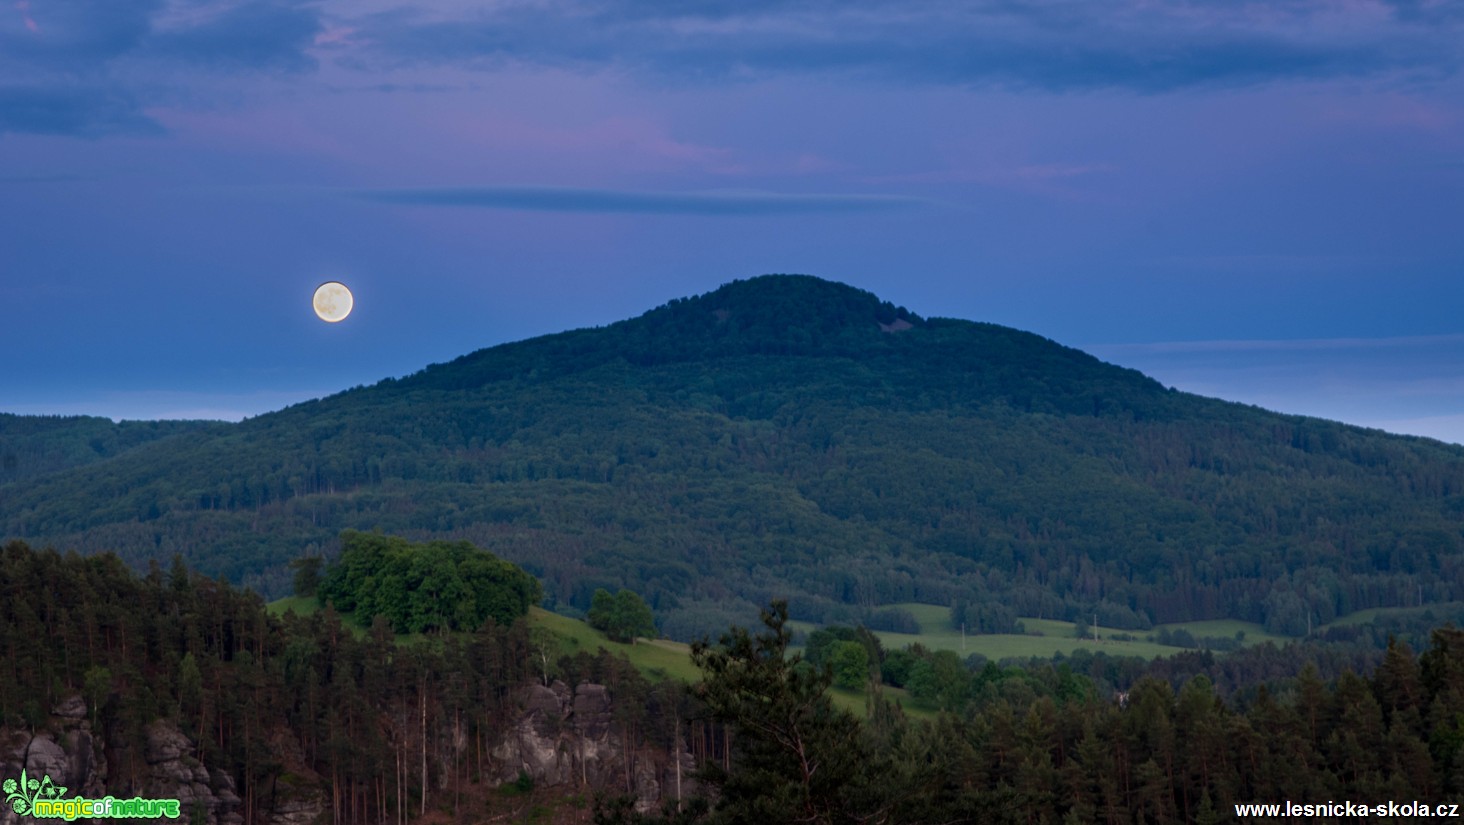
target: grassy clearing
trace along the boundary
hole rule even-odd
[[[1017,619],[1025,630],[1025,635],[1065,638],[1076,638],[1076,623],[1058,620],[1026,617]],[[1100,637],[1110,632],[1107,628],[1099,628]]]
[[[932,650],[951,650],[965,656],[976,652],[990,659],[1039,657],[1049,658],[1058,653],[1069,655],[1078,649],[1149,658],[1176,654],[1187,648],[1157,644],[1155,640],[1160,630],[1185,630],[1197,639],[1208,637],[1231,639],[1239,632],[1244,632],[1243,643],[1246,647],[1269,642],[1281,646],[1301,639],[1268,632],[1260,623],[1228,619],[1167,623],[1145,631],[1127,631],[1102,627],[1098,629],[1099,641],[1075,639],[1075,623],[1050,619],[1019,617],[1026,634],[966,634],[964,640],[960,631],[949,627],[949,609],[942,606],[917,603],[901,603],[886,606],[907,610],[921,626],[919,634],[875,632],[887,648],[897,649],[909,644],[918,643]],[[1358,611],[1315,629],[1318,635],[1330,628],[1359,625],[1433,612],[1439,622],[1464,620],[1464,600],[1412,607],[1377,608]],[[805,633],[818,629],[819,625],[808,622],[789,622],[790,626]],[[1110,637],[1119,634],[1130,635],[1134,641],[1119,641]]]
[[[1100,641],[1096,644],[1068,644],[1068,640],[1075,641],[1075,623],[1060,620],[1020,617],[1026,636],[991,635],[987,636],[968,636],[966,652],[978,652],[995,659],[989,651],[1002,651],[1001,655],[1051,655],[1047,653],[1028,653],[1037,650],[1061,650],[1067,653],[1078,648],[1149,657],[1174,654],[1184,648],[1156,644],[1155,639],[1160,630],[1185,630],[1196,638],[1209,637],[1233,638],[1237,632],[1244,632],[1244,645],[1249,646],[1266,642],[1283,645],[1295,639],[1267,632],[1260,623],[1228,619],[1181,622],[1158,625],[1147,631],[1123,630],[1099,627],[1098,632]],[[891,605],[908,610],[921,625],[920,642],[928,647],[960,651],[960,633],[948,629],[948,609],[940,606],[910,603]],[[1110,637],[1117,634],[1134,636],[1134,642],[1114,641]],[[1036,637],[1048,640],[1019,643],[1013,639]],[[1377,613],[1381,611],[1363,611],[1353,616]],[[1372,621],[1369,615],[1357,622]],[[972,640],[979,640],[980,647],[973,646]],[[1012,650],[1023,651],[1015,654],[1004,653]],[[1463,609],[1464,603],[1453,603]]]
[[[1362,625],[1376,621],[1422,614],[1431,610],[1442,621],[1447,617],[1459,615],[1464,612],[1464,602],[1455,601],[1443,603],[1411,607],[1376,608],[1357,611],[1318,628],[1318,632],[1324,632],[1327,628]]]
[[[700,677],[690,660],[689,645],[663,640],[640,640],[634,645],[610,641],[603,634],[580,621],[531,606],[528,620],[531,626],[543,628],[551,632],[558,641],[558,655],[571,655],[583,651],[593,654],[602,648],[616,655],[624,654],[643,675],[654,680],[675,678],[690,682]],[[270,615],[284,615],[287,611],[306,617],[319,611],[320,606],[316,599],[309,597],[288,597],[269,603],[266,607]],[[358,625],[351,614],[342,614],[342,622],[357,638],[364,637],[366,630]],[[422,634],[396,634],[398,644],[410,644],[423,638]]]
[[[602,648],[615,655],[624,655],[646,677],[653,680],[675,678],[685,682],[697,681],[700,673],[690,660],[690,647],[685,644],[663,640],[639,640],[635,645],[610,641],[601,633],[578,620],[556,614],[533,606],[528,617],[531,625],[549,630],[560,642],[560,654],[571,655],[582,651],[593,654]]]
[[[890,606],[908,610],[921,625],[921,634],[876,633],[887,648],[898,648],[917,642],[928,648],[951,650],[963,656],[978,653],[992,660],[1008,658],[1050,658],[1059,653],[1069,655],[1079,649],[1119,656],[1135,656],[1149,658],[1173,654],[1183,649],[1158,644],[1143,640],[1141,633],[1132,633],[1136,641],[1118,641],[1106,638],[1112,634],[1126,632],[1107,628],[1098,628],[1099,640],[1075,638],[1076,627],[1073,623],[1048,619],[1020,618],[1027,634],[966,634],[963,640],[961,630],[949,628],[949,609],[941,606],[913,603],[903,603]]]
[[[311,616],[320,611],[321,606],[315,597],[290,596],[265,604],[267,614],[281,616],[292,612],[301,617]],[[351,613],[340,614],[342,626],[355,638],[360,639],[366,638],[367,630],[358,624]],[[421,638],[420,634],[403,635],[397,634],[397,643],[411,643]]]
[[[945,606],[917,603],[899,603],[890,605],[890,607],[902,609],[910,613],[920,625],[922,633],[930,632],[936,629],[947,627],[950,617],[950,608]]]
[[[579,621],[537,608],[531,608],[530,620],[534,625],[551,630],[561,641],[561,653],[570,655],[582,650],[593,653],[602,648],[616,655],[624,654],[643,675],[652,680],[674,678],[692,684],[700,679],[700,672],[690,661],[690,645],[664,640],[640,640],[635,646],[609,641],[599,632]],[[863,690],[854,690],[834,686],[829,689],[832,705],[862,718],[867,713],[867,693]],[[919,719],[933,719],[937,714],[911,698],[905,690],[886,686],[881,688],[887,698],[898,703],[909,717]]]
[[[1236,620],[1222,619],[1172,623],[1155,626],[1151,633],[1157,633],[1160,629],[1177,630],[1185,630],[1197,638],[1212,637],[1233,638],[1237,632],[1244,632],[1244,646],[1267,642],[1271,642],[1279,646],[1295,640],[1294,638],[1267,632],[1261,624]]]
[[[888,686],[881,686],[880,690],[887,699],[899,705],[904,714],[911,719],[934,720],[938,714],[936,710],[912,698],[905,689]],[[862,718],[867,712],[867,692],[863,690],[854,690],[833,686],[828,690],[833,706]]]
[[[271,615],[280,616],[288,612],[292,612],[302,616],[312,615],[320,609],[318,601],[313,597],[291,596],[267,603],[266,608],[267,613]]]
[[[1074,623],[1050,620],[1022,619],[1029,634],[966,634],[963,640],[960,630],[951,630],[946,624],[947,608],[928,605],[900,604],[892,606],[907,609],[921,607],[927,617],[937,615],[931,611],[940,611],[940,620],[934,625],[920,619],[921,614],[911,610],[923,627],[920,634],[911,634],[875,631],[876,635],[887,649],[899,649],[916,642],[931,650],[951,650],[963,656],[978,653],[992,660],[1011,658],[1050,658],[1059,653],[1068,655],[1080,649],[1120,656],[1135,656],[1150,658],[1177,653],[1183,649],[1159,645],[1149,641],[1119,641],[1103,638],[1108,634],[1122,631],[1099,628],[1100,640],[1076,639]],[[819,625],[808,622],[789,622],[790,626],[805,633],[818,629]]]
[[[690,646],[679,642],[641,639],[635,644],[614,642],[581,621],[532,606],[528,617],[529,625],[549,631],[559,644],[555,655],[573,655],[580,652],[595,654],[602,648],[614,655],[624,655],[643,676],[654,682],[670,678],[693,684],[700,679],[700,672],[690,660]],[[320,606],[314,598],[288,597],[267,604],[270,615],[284,615],[287,611],[306,617],[319,611]],[[866,713],[866,692],[834,687],[830,692],[834,705],[860,717]],[[884,687],[886,696],[901,705],[907,715],[913,718],[934,718],[934,712],[919,705],[902,689]],[[342,623],[359,637],[365,634],[349,614],[342,614]],[[420,634],[398,634],[397,642],[406,643],[422,638]]]

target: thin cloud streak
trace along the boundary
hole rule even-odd
[[[1464,344],[1464,333],[1427,336],[1399,336],[1379,338],[1272,339],[1209,340],[1106,344],[1095,344],[1084,347],[1092,352],[1113,354],[1140,353],[1162,354],[1168,353],[1247,352],[1284,352],[1330,350],[1371,350],[1407,347]]]
[[[931,206],[937,202],[913,197],[871,194],[796,194],[730,191],[660,192],[558,187],[463,187],[459,188],[436,188],[355,190],[345,193],[351,198],[395,205],[487,208],[524,211],[718,216],[744,216],[868,212],[887,211]]]
[[[782,4],[648,4],[634,0],[604,0],[598,3],[556,2],[507,6],[473,16],[396,10],[352,20],[368,45],[363,54],[386,63],[439,63],[493,70],[516,64],[595,70],[613,67],[678,80],[831,73],[875,76],[917,84],[1006,86],[1064,92],[1114,88],[1153,93],[1203,87],[1244,87],[1285,80],[1452,75],[1459,66],[1456,20],[1444,16],[1422,25],[1416,17],[1378,4],[1181,4],[1054,2],[1027,4],[925,0],[894,6],[862,0],[836,4],[815,0],[796,0]]]

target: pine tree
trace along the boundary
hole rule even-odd
[[[871,755],[864,746],[858,721],[847,713],[833,708],[827,695],[828,671],[798,666],[799,656],[786,656],[792,633],[787,628],[787,604],[777,601],[761,614],[766,629],[755,637],[743,628],[733,628],[716,648],[702,641],[693,646],[693,660],[704,673],[698,691],[716,717],[733,726],[737,753],[732,772],[712,776],[720,791],[716,816],[732,822],[789,822],[834,823],[857,817],[870,816],[889,802],[869,795]]]

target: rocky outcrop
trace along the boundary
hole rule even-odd
[[[185,822],[195,809],[202,808],[208,825],[243,825],[241,800],[232,776],[222,769],[210,769],[196,758],[195,744],[169,720],[158,720],[148,726],[143,742],[112,742],[113,751],[135,749],[147,767],[140,778],[124,783],[110,778],[102,737],[92,729],[85,701],[78,695],[57,704],[45,725],[32,731],[0,728],[0,778],[18,778],[23,770],[29,778],[49,777],[54,784],[67,788],[64,796],[179,799]],[[310,825],[319,820],[327,803],[318,776],[293,774],[276,781],[272,806],[265,819],[271,825]],[[9,807],[0,810],[0,825],[20,825],[24,820]]]
[[[320,820],[325,811],[326,801],[319,784],[309,779],[293,774],[287,774],[276,780],[274,788],[274,803],[268,819],[269,825],[312,825]]]
[[[243,818],[239,811],[239,800],[232,777],[221,771],[210,771],[192,755],[195,749],[193,742],[169,721],[157,721],[148,726],[142,749],[147,766],[147,777],[137,795],[147,797],[179,799],[181,810],[190,813],[200,806],[207,811],[210,825],[242,825]]]
[[[20,777],[22,773],[33,779],[49,778],[53,784],[67,789],[66,796],[106,796],[106,763],[101,757],[101,745],[93,736],[90,723],[86,720],[87,708],[80,696],[73,696],[54,707],[47,726],[34,732],[0,728],[0,777],[8,779]],[[0,810],[0,825],[16,825],[23,818],[8,806]]]
[[[521,774],[531,777],[536,785],[580,787],[626,791],[628,787],[637,797],[637,808],[644,811],[659,807],[666,797],[675,798],[678,780],[683,798],[696,792],[690,777],[694,763],[683,742],[670,757],[663,752],[627,748],[622,733],[614,723],[612,697],[606,686],[583,682],[573,690],[558,680],[549,686],[534,684],[524,687],[519,703],[523,709],[491,751],[498,768],[495,781],[503,783],[517,780]]]
[[[57,704],[46,721],[34,730],[0,729],[0,778],[45,777],[67,789],[65,796],[179,799],[184,822],[201,809],[208,825],[244,825],[242,800],[231,773],[202,763],[195,743],[170,719],[149,723],[142,738],[129,741],[116,731],[93,730],[87,704],[77,695]],[[640,811],[656,809],[669,799],[688,798],[699,792],[691,777],[695,764],[683,740],[669,755],[663,746],[644,746],[638,740],[627,746],[625,728],[616,721],[614,698],[606,686],[583,682],[573,689],[558,680],[550,685],[530,684],[520,689],[519,709],[493,743],[491,781],[501,785],[527,775],[538,786],[634,793]],[[294,736],[282,728],[269,736],[269,754],[283,768],[267,787],[255,789],[257,820],[272,825],[313,825],[328,816],[327,784],[312,771]],[[432,749],[433,777],[447,777],[448,751],[466,749],[472,741],[458,729],[450,736],[438,736]],[[21,825],[30,821],[7,807],[0,811],[0,825]],[[395,726],[410,736],[416,719],[403,717]]]

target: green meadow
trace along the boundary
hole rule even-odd
[[[1198,639],[1206,637],[1233,638],[1241,631],[1245,645],[1265,643],[1285,644],[1292,638],[1269,633],[1259,624],[1234,620],[1204,620],[1160,625],[1148,631],[1126,631],[1099,626],[1096,638],[1077,639],[1073,622],[1031,617],[1021,618],[1024,634],[964,634],[948,625],[948,607],[916,603],[888,605],[909,611],[922,629],[918,634],[875,631],[886,649],[899,649],[915,643],[932,650],[950,650],[962,655],[979,654],[994,661],[1010,658],[1049,658],[1085,650],[1119,656],[1151,658],[1179,653],[1183,648],[1155,643],[1159,630],[1185,630]],[[628,659],[644,677],[654,680],[672,678],[691,683],[700,677],[690,658],[690,646],[679,642],[641,639],[633,644],[612,641],[583,622],[533,606],[527,618],[531,626],[549,632],[558,656],[603,650]],[[1364,624],[1379,619],[1421,612],[1427,608],[1385,608],[1359,611],[1323,627]],[[865,691],[832,687],[830,695],[837,706],[862,716],[868,708]],[[289,597],[268,604],[270,614],[281,615],[288,611],[307,616],[320,608],[315,598]],[[900,689],[884,687],[885,696],[901,705],[911,716],[924,717],[932,714]],[[810,622],[789,621],[790,628],[807,633],[820,627]],[[343,623],[358,637],[366,632],[347,615],[342,615]],[[1436,610],[1459,610],[1464,603],[1431,606]],[[415,635],[398,635],[399,641],[410,642],[422,637]],[[1115,634],[1131,636],[1128,640],[1114,639]]]
[[[1268,642],[1282,645],[1296,638],[1267,632],[1260,623],[1226,619],[1171,623],[1155,626],[1152,631],[1146,631],[1146,634],[1156,634],[1161,628],[1171,630],[1186,630],[1197,639],[1206,637],[1225,638],[1234,638],[1237,632],[1244,633],[1243,642],[1246,646]]]
[[[1464,602],[1455,601],[1414,607],[1375,608],[1357,611],[1320,627],[1318,631],[1324,631],[1329,628],[1369,624],[1375,621],[1416,615],[1431,611],[1441,617],[1457,615],[1464,611]]]
[[[874,631],[886,648],[897,649],[916,643],[933,650],[951,650],[962,655],[979,654],[993,660],[1009,658],[1050,658],[1058,653],[1070,655],[1077,650],[1149,658],[1176,654],[1185,648],[1159,644],[1154,641],[1161,629],[1189,631],[1195,638],[1210,637],[1233,638],[1237,632],[1244,632],[1244,645],[1251,645],[1268,641],[1283,644],[1291,639],[1266,632],[1260,624],[1233,620],[1216,620],[1185,622],[1160,625],[1144,632],[1097,627],[1097,638],[1076,639],[1076,626],[1072,622],[1031,617],[1019,618],[1025,631],[1021,634],[965,634],[949,625],[949,609],[943,606],[917,603],[899,603],[885,606],[907,610],[922,628],[919,634]],[[804,633],[817,629],[818,625],[807,622],[789,622]],[[1129,640],[1114,639],[1115,635],[1133,637]]]
[[[690,663],[690,645],[664,640],[639,640],[634,644],[611,641],[600,632],[578,620],[556,614],[538,607],[531,607],[528,619],[531,627],[542,628],[552,634],[557,650],[555,655],[573,655],[579,652],[595,653],[602,648],[616,655],[624,655],[646,677],[655,680],[670,678],[693,681],[698,677],[697,669]],[[316,598],[292,596],[268,603],[267,610],[273,615],[284,615],[287,611],[300,615],[311,615],[321,608]],[[349,614],[342,614],[342,623],[359,638],[367,632]],[[397,634],[398,643],[408,643],[422,638],[421,634]]]
[[[980,654],[991,660],[1034,657],[1049,658],[1059,653],[1069,655],[1077,650],[1102,651],[1112,655],[1137,656],[1148,658],[1176,653],[1180,648],[1159,645],[1149,641],[1117,641],[1105,637],[1118,631],[1099,627],[1097,640],[1075,638],[1075,624],[1070,622],[1031,618],[1021,618],[1026,634],[965,634],[949,626],[949,608],[942,606],[913,603],[888,605],[909,611],[920,625],[921,633],[913,634],[875,631],[886,649],[897,649],[916,643],[933,650],[951,650],[961,655]],[[818,628],[812,623],[795,622],[794,627],[807,632]],[[1142,639],[1142,634],[1134,634],[1136,639]]]
[[[655,680],[674,678],[689,682],[697,680],[700,674],[690,660],[690,646],[679,642],[641,639],[633,644],[611,641],[602,633],[577,620],[534,607],[530,609],[529,620],[532,626],[542,628],[552,633],[557,641],[561,655],[572,655],[579,652],[597,653],[601,648],[615,655],[623,655],[647,678]]]

